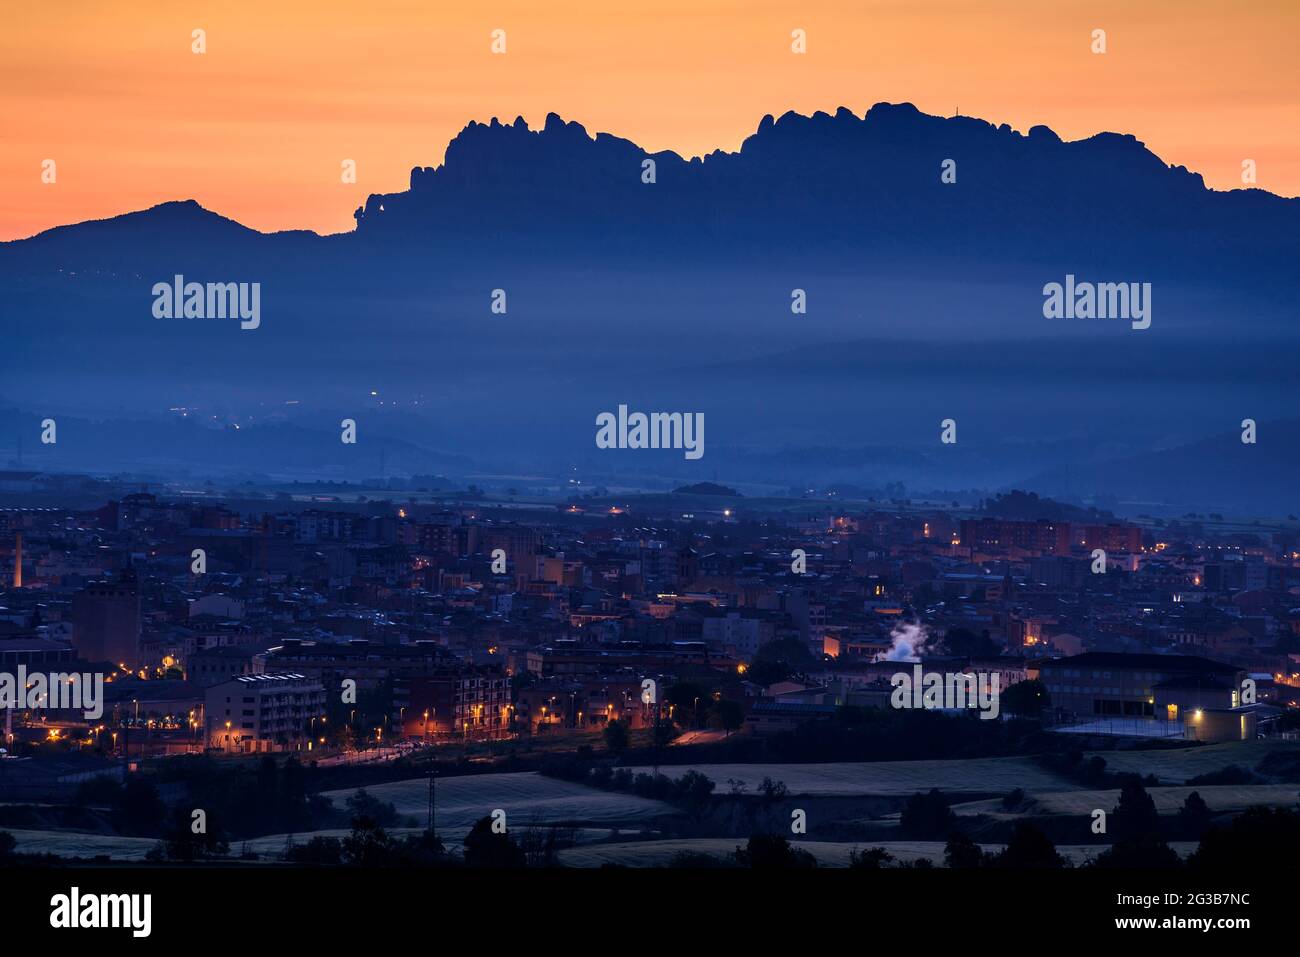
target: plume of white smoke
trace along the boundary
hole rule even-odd
[[[908,662],[920,662],[920,656],[930,639],[930,635],[924,625],[918,622],[899,622],[891,632],[891,646],[888,651],[876,655],[873,661]]]

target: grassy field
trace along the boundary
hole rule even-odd
[[[1176,750],[1093,752],[1105,760],[1109,771],[1138,773],[1142,775],[1153,774],[1162,782],[1181,784],[1193,777],[1222,770],[1233,765],[1252,770],[1270,753],[1300,754],[1300,742],[1257,740],[1225,743]]]
[[[655,819],[680,813],[667,803],[549,778],[533,772],[448,776],[436,780],[436,828],[448,847],[457,847],[474,822],[500,808],[506,810],[508,827],[515,833],[534,824],[568,824],[578,829],[579,846],[562,852],[565,864],[595,867],[607,861],[636,866],[664,864],[682,849],[726,856],[744,841],[736,838],[628,841],[617,833],[653,830]],[[991,795],[1023,789],[1031,802],[1019,810],[1030,815],[1088,815],[1094,808],[1114,809],[1120,791],[1085,789],[1025,757],[987,759],[818,764],[744,764],[661,766],[660,772],[676,778],[693,769],[714,780],[717,796],[730,792],[729,779],[743,782],[745,794],[756,794],[764,777],[784,783],[791,797],[898,797],[937,788],[949,795],[982,798],[953,805],[957,814],[1012,818]],[[1166,785],[1148,789],[1160,812],[1174,814],[1194,789],[1214,812],[1234,812],[1253,805],[1294,806],[1300,801],[1300,784],[1186,786],[1186,779],[1236,765],[1253,771],[1269,753],[1300,754],[1300,742],[1250,741],[1176,750],[1100,752],[1110,770],[1156,775]],[[76,857],[108,856],[115,860],[139,861],[157,844],[156,839],[9,827],[21,852]],[[422,777],[367,788],[376,799],[392,803],[404,820],[389,832],[397,836],[419,832],[427,815],[428,781]],[[846,866],[851,851],[868,845],[811,841],[802,844],[826,866]],[[269,859],[283,852],[289,835],[277,834],[231,843],[232,856],[247,850]],[[929,842],[891,842],[883,845],[902,860],[942,859],[942,845]],[[1060,848],[1071,860],[1082,861],[1099,847]],[[325,792],[340,810],[356,789]],[[314,831],[318,835],[344,837],[347,830]],[[313,833],[292,835],[294,843],[305,843]]]
[[[724,858],[745,845],[745,840],[708,838],[597,844],[572,848],[559,853],[562,865],[573,867],[598,867],[607,863],[633,867],[665,866],[678,853],[686,851]],[[847,867],[853,852],[872,847],[883,847],[901,861],[911,862],[924,857],[937,867],[943,866],[944,842],[886,842],[852,843],[809,841],[795,841],[794,845],[813,854],[821,867]],[[1057,848],[1060,854],[1077,866],[1103,852],[1107,845],[1064,845]],[[1195,850],[1196,844],[1174,841],[1170,846],[1183,857]],[[984,851],[995,852],[1002,850],[1005,845],[981,844]]]
[[[158,841],[152,838],[125,837],[72,831],[32,830],[6,827],[1,829],[13,835],[17,843],[16,849],[19,853],[36,854],[52,854],[62,857],[90,857],[102,855],[121,861],[142,861],[147,852],[156,846]]]
[[[1294,807],[1300,800],[1300,785],[1228,785],[1224,786],[1196,786],[1152,787],[1146,789],[1160,814],[1176,813],[1190,793],[1197,792],[1213,812],[1239,811],[1254,805]],[[1110,812],[1118,803],[1120,790],[1077,790],[1032,794],[1032,806],[1018,813],[1005,813],[998,799],[954,805],[954,811],[960,815],[982,814],[1008,819],[1028,814],[1088,815],[1097,807]]]
[[[139,861],[158,844],[157,839],[93,834],[85,832],[4,828],[16,838],[18,853],[51,854],[62,857],[83,857],[106,856],[116,861]],[[263,860],[279,860],[290,841],[299,847],[317,836],[341,839],[348,837],[351,829],[325,829],[317,831],[291,834],[284,833],[233,841],[230,845],[230,855],[237,858],[245,852],[256,854]],[[572,835],[580,844],[609,840],[613,828],[576,828]],[[458,851],[469,826],[439,828],[439,836],[450,851]],[[420,833],[423,828],[395,827],[386,829],[388,834],[398,838]],[[528,826],[515,824],[516,828]]]
[[[498,808],[506,810],[508,827],[517,832],[533,824],[569,823],[587,826],[574,835],[581,841],[605,840],[615,830],[638,831],[659,816],[676,814],[675,808],[662,802],[597,789],[548,778],[533,772],[459,776],[436,779],[435,823],[440,836],[449,847],[457,847],[474,823]],[[74,831],[36,830],[6,827],[18,842],[17,850],[24,853],[49,853],[66,857],[106,855],[115,860],[139,860],[158,843],[156,839],[99,835]],[[417,827],[399,826],[386,829],[396,837],[420,832],[427,817],[427,778],[371,786],[366,792],[381,800],[393,803],[402,816],[416,819]],[[267,857],[277,857],[284,849],[290,834],[277,834],[230,842],[230,852],[236,856],[246,850]],[[332,829],[291,835],[294,842],[301,845],[315,836],[346,837],[349,829]],[[341,809],[355,788],[325,793]]]
[[[304,845],[314,837],[333,837],[341,840],[349,836],[351,831],[347,829],[328,829],[319,831],[291,834],[278,834],[232,842],[230,849],[231,854],[237,856],[246,850],[267,859],[280,859],[289,841],[298,846]],[[469,826],[438,828],[438,836],[450,853],[459,853],[464,839],[469,830]],[[575,828],[571,835],[578,844],[582,844],[609,840],[613,828]],[[423,828],[394,827],[384,829],[391,836],[398,838],[417,835],[422,832]],[[527,828],[527,824],[513,823],[513,834],[518,838],[520,828]]]
[[[543,776],[535,772],[456,776],[436,779],[435,826],[438,831],[467,832],[474,822],[500,808],[506,811],[507,826],[516,828],[533,823],[570,823],[633,827],[663,816],[677,813],[673,807],[662,802],[620,793],[609,792]],[[428,781],[424,778],[372,786],[366,792],[379,800],[393,803],[401,815],[413,817],[422,824],[427,818]],[[356,789],[324,792],[340,809]]]
[[[278,834],[231,842],[230,850],[231,856],[238,856],[247,851],[265,859],[279,859],[283,854],[290,840],[294,845],[302,846],[315,837],[331,837],[342,840],[351,834],[351,829],[329,829],[317,831],[294,834]],[[402,837],[419,833],[422,828],[412,828],[397,827],[385,829],[389,836]]]
[[[1016,788],[1031,791],[1061,790],[1076,787],[1070,781],[1039,766],[1033,759],[1014,757],[962,760],[808,764],[744,764],[661,766],[660,772],[676,778],[694,769],[715,781],[715,794],[729,793],[728,779],[743,781],[748,794],[755,794],[765,776],[785,784],[791,796],[901,796],[935,788],[954,793],[1008,792]],[[637,772],[649,772],[650,768],[636,768]]]

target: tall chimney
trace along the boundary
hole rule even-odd
[[[13,586],[16,590],[23,588],[22,575],[22,533],[17,531],[16,535],[14,561]]]

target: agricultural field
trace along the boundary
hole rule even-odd
[[[1226,743],[1172,750],[1091,752],[1085,756],[1090,758],[1094,753],[1105,760],[1110,772],[1130,772],[1143,775],[1154,774],[1162,783],[1181,784],[1193,777],[1222,770],[1233,765],[1252,771],[1267,757],[1275,755],[1300,761],[1300,742],[1258,739],[1251,741]]]
[[[25,829],[7,827],[1,828],[15,837],[17,852],[28,854],[51,854],[62,857],[84,857],[106,856],[118,861],[141,861],[149,851],[159,843],[155,838],[129,837],[74,831]]]
[[[656,818],[678,813],[673,807],[662,802],[597,789],[545,777],[533,772],[459,776],[436,779],[436,830],[450,848],[459,844],[475,822],[498,808],[505,810],[510,828],[517,831],[535,824],[571,823],[578,826],[574,835],[580,841],[605,840],[619,831],[638,831],[649,827]],[[66,857],[106,856],[119,861],[140,861],[158,843],[156,839],[95,834],[86,832],[4,827],[16,840],[19,853],[48,853]],[[417,826],[398,826],[386,829],[396,837],[420,832],[427,817],[428,783],[426,777],[374,786],[365,790],[375,798],[393,803],[403,818],[413,818]],[[236,857],[246,850],[268,859],[280,856],[289,840],[301,845],[315,836],[345,837],[351,832],[344,828],[292,834],[275,834],[231,842],[230,853]],[[340,809],[356,788],[325,793]]]
[[[1198,786],[1150,787],[1146,789],[1160,814],[1174,814],[1180,809],[1189,794],[1197,792],[1213,812],[1239,811],[1251,806],[1294,806],[1300,802],[1300,785],[1204,785]],[[1012,813],[1004,812],[1000,799],[961,803],[953,806],[954,812],[961,816],[981,814],[1003,819],[1010,819],[1027,815],[1088,815],[1096,807],[1109,811],[1118,804],[1120,793],[1119,789],[1043,792],[1030,795],[1027,803]]]
[[[439,832],[464,833],[479,819],[490,815],[494,809],[505,809],[509,826],[517,828],[533,823],[566,823],[631,827],[648,823],[661,816],[678,814],[675,808],[663,802],[549,778],[535,772],[514,772],[510,773],[455,776],[436,779],[435,826]],[[378,785],[365,789],[371,796],[394,805],[401,816],[414,818],[422,825],[428,814],[428,778],[420,778]],[[356,789],[324,792],[340,809]]]
[[[650,867],[665,866],[680,852],[702,853],[721,858],[729,857],[738,847],[743,847],[746,842],[744,838],[693,838],[594,844],[561,851],[559,857],[562,865],[572,867],[599,867],[607,863],[631,867]],[[844,867],[848,865],[850,852],[863,849],[863,845],[856,844],[814,841],[792,841],[792,845],[811,853],[817,858],[819,866]],[[943,845],[938,844],[938,855],[942,859]]]
[[[350,829],[326,829],[310,832],[276,834],[232,842],[230,849],[232,855],[237,856],[247,851],[265,859],[275,860],[281,858],[289,843],[300,847],[315,837],[331,837],[341,840],[351,835]],[[581,844],[610,840],[612,834],[618,834],[617,828],[575,828],[565,836],[572,836],[576,843]],[[469,826],[455,826],[446,828],[439,827],[437,834],[449,851],[458,853],[464,839],[470,830]],[[417,835],[423,832],[423,827],[385,827],[386,834],[398,838]],[[512,827],[517,837],[520,829],[526,830],[529,825],[515,823]]]
[[[560,864],[572,867],[599,867],[605,864],[615,864],[630,867],[654,867],[667,865],[676,854],[683,852],[701,853],[725,859],[746,842],[742,839],[703,838],[595,844],[573,848],[560,852]],[[945,843],[924,841],[851,843],[811,841],[793,841],[792,845],[813,854],[820,867],[838,868],[847,867],[852,853],[871,847],[882,847],[900,861],[910,863],[924,857],[937,867],[943,867]],[[1060,854],[1077,867],[1106,850],[1107,845],[1063,845],[1056,848]],[[1171,842],[1170,846],[1183,857],[1195,850],[1196,843]],[[980,844],[985,851],[995,853],[1004,849],[1002,844]]]
[[[300,846],[305,844],[315,837],[331,837],[341,840],[350,836],[351,829],[327,829],[317,831],[292,834],[277,834],[231,842],[230,850],[231,856],[238,856],[246,852],[255,854],[264,859],[279,859],[290,844]],[[388,834],[397,838],[420,833],[422,828],[395,827],[385,829]]]
[[[876,796],[905,796],[935,788],[951,793],[983,794],[1008,792],[1018,787],[1026,791],[1067,790],[1078,785],[1042,767],[1032,758],[1009,757],[980,759],[812,764],[708,764],[681,766],[661,766],[660,773],[676,778],[691,770],[698,771],[716,782],[715,794],[724,795],[730,791],[729,780],[743,782],[746,794],[756,794],[764,777],[784,783],[790,796],[843,797]],[[649,772],[651,768],[634,768],[634,772]]]
[[[1118,789],[1088,789],[1025,756],[987,759],[815,764],[708,764],[660,767],[660,772],[674,778],[694,769],[714,781],[716,797],[725,798],[739,784],[742,795],[758,795],[764,777],[785,784],[789,798],[830,799],[825,808],[844,824],[881,824],[897,819],[898,800],[936,787],[950,799],[958,816],[1006,821],[1020,817],[1088,816],[1094,808],[1113,809],[1119,801]],[[441,777],[436,780],[436,829],[448,847],[455,849],[475,822],[501,808],[515,834],[534,825],[570,826],[578,845],[563,851],[560,859],[571,866],[596,866],[608,862],[636,866],[664,865],[683,849],[724,857],[745,841],[743,837],[653,838],[663,832],[664,820],[684,813],[670,804],[620,792],[610,792],[529,772]],[[1295,807],[1300,801],[1300,783],[1285,783],[1293,761],[1300,763],[1300,743],[1253,741],[1174,750],[1098,752],[1111,772],[1127,771],[1158,776],[1163,785],[1147,789],[1161,814],[1175,814],[1192,791],[1197,791],[1214,813],[1231,813],[1255,805]],[[141,860],[158,842],[154,839],[36,828],[5,827],[17,839],[19,852],[88,858],[100,855],[127,862]],[[402,820],[387,830],[396,837],[420,832],[427,815],[428,779],[421,777],[367,787],[370,796],[394,805]],[[801,841],[827,867],[846,867],[852,850],[883,845],[901,860],[942,859],[942,842],[857,842]],[[302,844],[314,836],[345,837],[347,829],[269,835],[230,843],[232,857],[249,851],[264,860],[277,859],[289,843]],[[1189,786],[1186,779],[1235,765],[1256,773],[1262,767],[1275,772],[1268,783]],[[1103,844],[1060,848],[1061,853],[1077,863],[1101,851]],[[1018,788],[1025,792],[1025,802],[1008,814],[1000,797]],[[340,810],[357,789],[348,788],[324,793]],[[716,819],[718,835],[742,820],[729,810]]]

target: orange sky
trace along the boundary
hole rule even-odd
[[[848,107],[860,115],[875,101],[911,101],[928,113],[974,115],[1022,130],[1043,122],[1069,140],[1105,130],[1134,133],[1164,159],[1201,172],[1212,187],[1238,188],[1242,159],[1257,160],[1259,186],[1291,197],[1300,193],[1300,74],[1293,48],[1300,16],[1297,0],[991,0],[821,0],[817,2],[750,0],[534,0],[530,2],[270,0],[197,3],[184,0],[6,4],[0,22],[0,240],[26,236],[45,228],[187,198],[257,229],[345,230],[367,194],[405,189],[411,166],[439,164],[447,142],[471,119],[523,117],[537,127],[548,111],[630,139],[651,150],[673,149],[686,155],[737,147],[764,114]],[[1088,49],[1093,28],[1107,30],[1108,53],[1094,56]],[[493,55],[489,48],[493,28],[507,30],[507,54]],[[790,32],[807,30],[808,54],[790,53]],[[207,30],[207,53],[191,53],[191,30]],[[340,183],[340,163],[357,161],[357,184]],[[44,159],[57,162],[57,183],[40,182]]]

